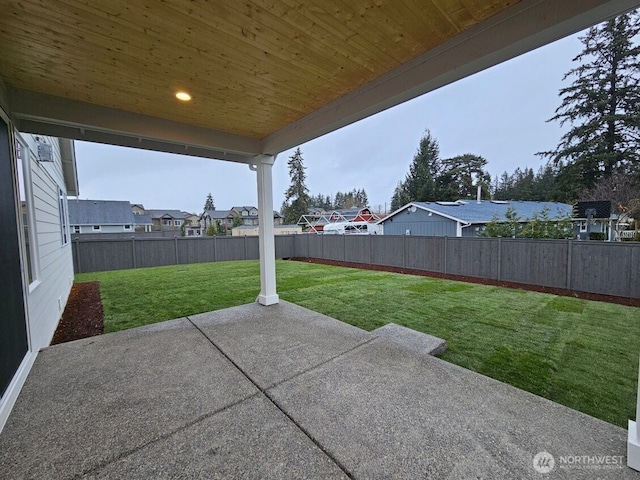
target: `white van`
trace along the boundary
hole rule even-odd
[[[358,222],[340,222],[330,223],[324,226],[323,230],[323,234],[369,235],[376,235],[382,233],[381,226],[371,223],[363,221]]]

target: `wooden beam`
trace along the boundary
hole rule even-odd
[[[251,158],[260,152],[260,145],[258,141],[249,138],[143,115],[9,87],[7,90],[12,116],[16,122],[19,130],[31,133],[37,133],[78,140],[82,140],[196,156],[226,160],[244,163],[251,163]]]

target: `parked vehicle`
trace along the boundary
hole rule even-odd
[[[362,221],[360,222],[340,222],[330,223],[324,226],[323,233],[328,234],[365,235],[373,235],[382,234],[381,226],[368,222]]]

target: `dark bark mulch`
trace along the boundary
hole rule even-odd
[[[566,296],[588,300],[599,301],[624,305],[629,306],[640,307],[640,299],[568,290],[564,289],[493,280],[467,276],[456,275],[427,271],[387,266],[365,264],[310,258],[299,258],[297,257],[290,260],[306,262],[378,271],[382,271],[423,276],[495,286],[533,291],[552,294],[560,296]]]
[[[102,334],[104,326],[104,316],[99,287],[99,282],[87,282],[85,283],[76,283],[72,287],[68,301],[58,326],[51,343],[53,345],[89,337]]]

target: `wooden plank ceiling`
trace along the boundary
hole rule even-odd
[[[252,163],[253,154],[279,152],[576,31],[638,5],[640,0],[109,0],[0,0],[0,104],[9,110],[18,127],[30,132]],[[183,89],[193,96],[192,102],[180,103],[173,95]]]
[[[259,140],[414,58],[510,6],[519,0],[201,0],[190,1],[180,0],[21,0],[3,2],[0,24],[0,74],[9,86],[162,118]],[[173,93],[183,88],[194,97],[189,104],[180,104]]]

